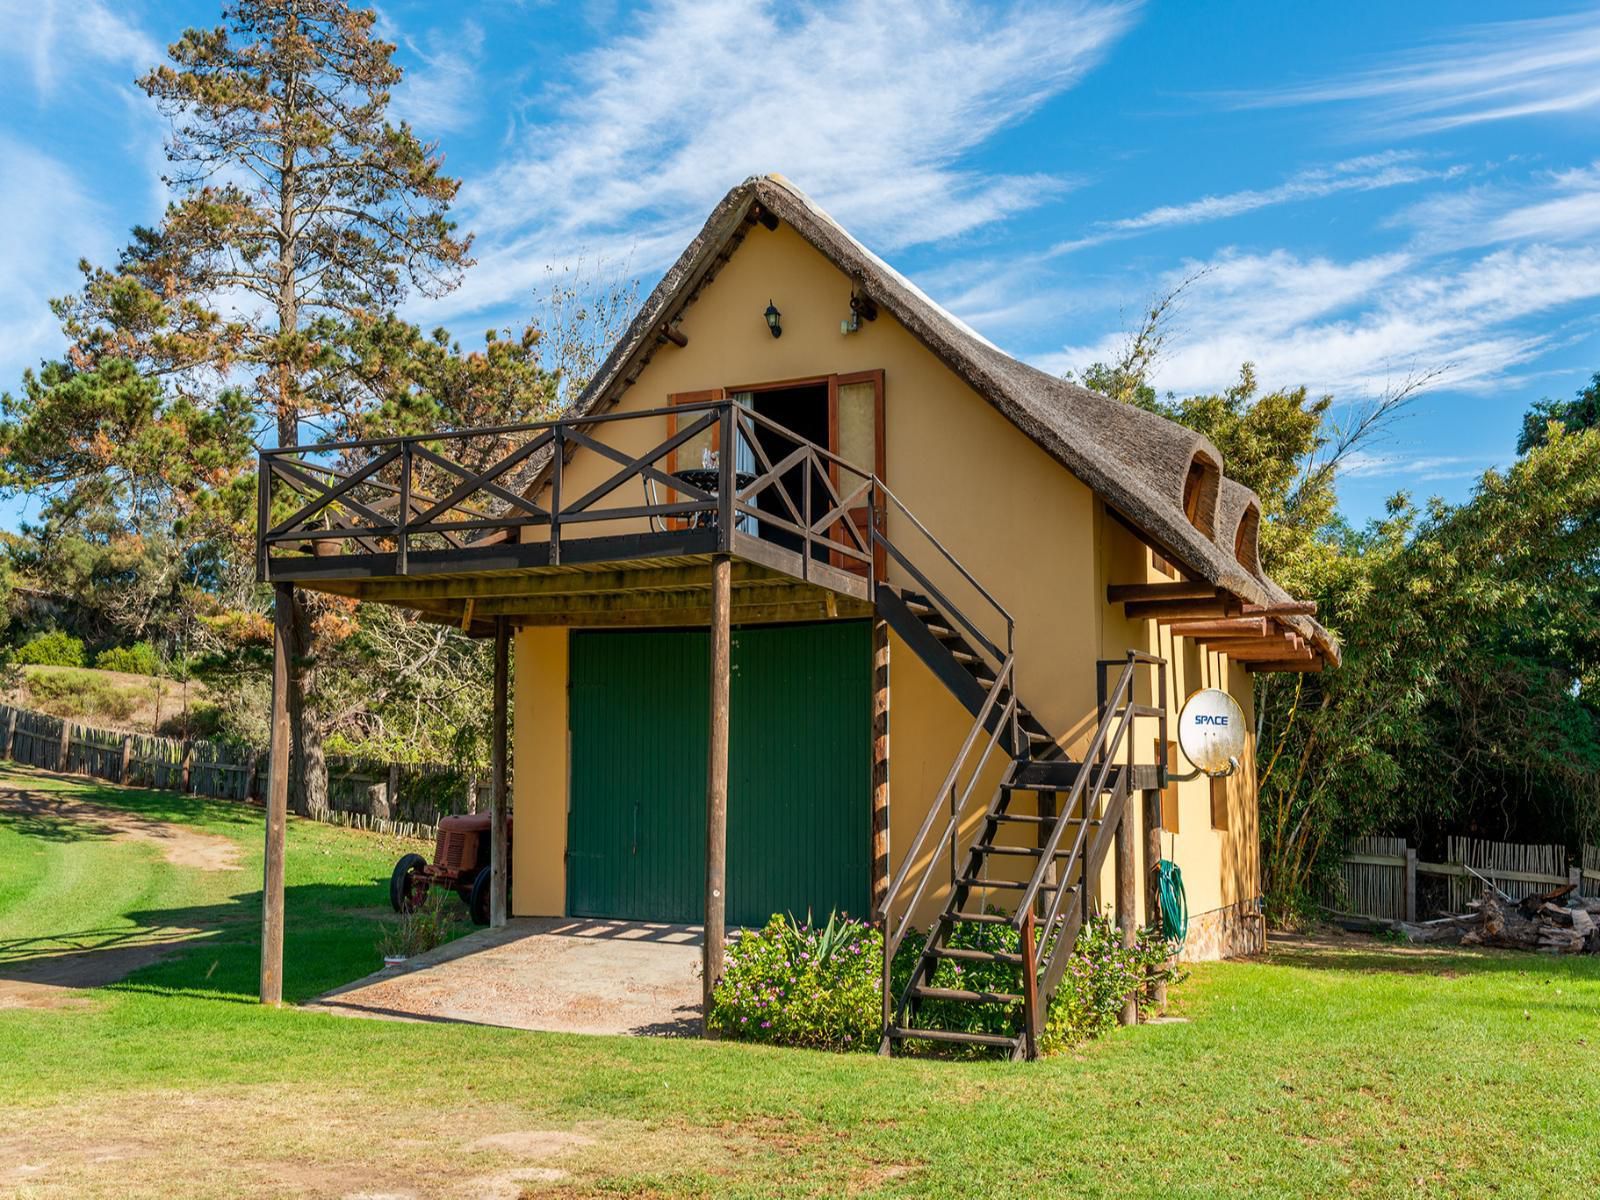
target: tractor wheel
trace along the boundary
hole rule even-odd
[[[397,912],[408,911],[412,906],[412,877],[427,865],[427,860],[417,853],[408,853],[400,858],[392,873],[390,884],[390,897],[393,908]]]
[[[480,926],[487,926],[490,922],[490,894],[491,868],[485,867],[479,871],[472,884],[468,900],[469,913],[474,924]]]

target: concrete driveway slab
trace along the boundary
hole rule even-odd
[[[410,960],[400,968],[381,971],[319,997],[305,1007],[339,1014],[401,1020],[462,1022],[556,1032],[697,1037],[701,1030],[700,927],[571,918],[515,918],[502,929],[478,931]]]

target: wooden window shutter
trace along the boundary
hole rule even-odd
[[[1210,793],[1211,825],[1214,830],[1225,831],[1229,829],[1229,806],[1231,790],[1234,776],[1219,776],[1210,778]]]
[[[699,468],[702,464],[704,450],[720,453],[720,424],[715,424],[683,445],[668,452],[665,470],[670,473],[683,469]],[[670,408],[725,399],[724,388],[714,388],[696,391],[670,394],[667,399]],[[679,431],[679,419],[676,413],[669,412],[667,416],[667,435],[669,439]],[[686,529],[689,523],[683,516],[667,519],[668,529]],[[678,492],[668,490],[663,503],[677,503],[681,498]],[[694,413],[683,419],[687,421],[704,414]]]
[[[1179,785],[1175,782],[1170,782],[1161,792],[1161,826],[1167,833],[1179,834]],[[1167,746],[1167,761],[1170,767],[1179,761],[1177,742],[1168,741]],[[1159,760],[1161,749],[1159,739],[1155,745],[1156,753]]]

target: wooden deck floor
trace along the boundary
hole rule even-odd
[[[519,625],[600,626],[665,626],[706,624],[710,618],[710,566],[716,545],[716,530],[708,529],[563,540],[554,555],[549,542],[495,544],[410,553],[403,576],[393,553],[276,555],[268,560],[266,581],[415,610],[426,617],[481,634],[492,632],[494,617],[506,616]],[[872,613],[866,578],[740,531],[733,536],[732,620],[737,625],[866,616]]]

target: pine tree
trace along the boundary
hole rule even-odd
[[[176,193],[158,230],[140,230],[115,272],[91,272],[82,295],[64,313],[81,356],[137,356],[161,376],[246,378],[267,438],[294,445],[350,423],[358,412],[386,399],[373,393],[357,347],[373,324],[386,320],[412,290],[434,296],[454,288],[469,261],[470,236],[459,235],[447,214],[459,184],[442,171],[442,155],[405,124],[387,120],[391,90],[402,77],[391,45],[374,36],[375,14],[338,0],[241,0],[223,10],[224,25],[187,32],[169,49],[169,60],[138,81],[171,121],[168,186]],[[310,815],[326,808],[326,776],[314,682],[319,649],[316,601],[297,593],[288,702],[297,768],[292,790],[297,811]]]

